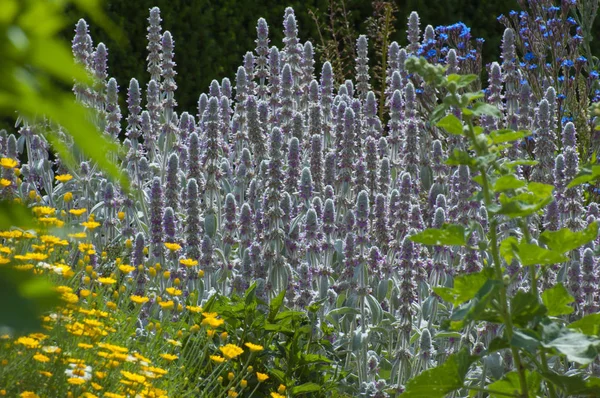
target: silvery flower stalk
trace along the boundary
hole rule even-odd
[[[597,313],[600,304],[599,300],[598,277],[599,279],[597,261],[591,248],[586,248],[583,253],[582,265],[581,269],[582,273],[582,288],[584,296],[583,313],[588,314]]]
[[[353,181],[352,190],[352,198],[356,198],[361,191],[367,189],[367,180],[366,165],[363,158],[359,157],[355,165],[356,168]]]
[[[326,153],[324,164],[324,170],[323,185],[332,187],[336,184],[337,164],[337,160],[336,153],[332,151]]]
[[[540,101],[538,109],[536,113],[538,126],[534,133],[535,143],[535,148],[534,152],[536,160],[539,162],[534,168],[532,178],[536,181],[548,184],[553,184],[552,174],[554,154],[557,149],[555,142],[556,140],[555,126],[552,121],[553,117],[553,112],[551,108],[551,104],[545,98]]]
[[[146,92],[148,116],[150,117],[150,128],[148,131],[142,130],[144,133],[144,146],[149,155],[151,161],[154,161],[156,157],[158,149],[158,140],[162,125],[160,120],[160,116],[162,109],[160,98],[160,90],[156,80],[151,80],[148,84]]]
[[[367,137],[364,143],[365,150],[366,170],[367,186],[369,193],[369,199],[373,202],[376,195],[378,191],[378,165],[379,161],[377,147],[377,143],[372,136],[367,136]]]
[[[395,90],[392,95],[390,105],[390,119],[388,123],[388,140],[391,147],[391,160],[393,164],[399,163],[400,159],[401,148],[404,146],[403,127],[403,116],[402,109],[403,105],[402,100],[402,95],[399,90]]]
[[[370,90],[369,76],[368,53],[368,40],[366,35],[360,35],[356,43],[356,52],[357,54],[355,70],[356,68],[356,79],[357,83],[356,88],[358,96],[363,102],[366,98],[367,94]]]
[[[563,195],[563,202],[559,209],[563,218],[563,225],[568,228],[574,231],[578,231],[584,228],[583,216],[585,212],[581,201],[582,197],[581,186],[566,188]],[[568,145],[564,150],[564,158],[565,168],[564,170],[565,186],[576,177],[579,171],[579,158],[576,148]]]
[[[256,46],[256,52],[257,56],[256,61],[256,67],[255,76],[259,81],[256,94],[261,100],[265,100],[268,93],[268,90],[266,82],[269,72],[268,70],[269,40],[268,36],[269,32],[268,24],[264,18],[259,18],[256,29],[257,33],[257,39],[255,40]]]
[[[150,11],[150,15],[148,19],[149,25],[147,29],[148,34],[147,35],[148,42],[147,49],[149,53],[147,59],[148,63],[148,67],[147,69],[151,76],[151,80],[153,80],[160,84],[160,77],[162,73],[161,66],[161,57],[162,45],[161,40],[162,36],[161,31],[162,29],[160,24],[162,20],[160,16],[160,9],[157,7],[153,7]]]
[[[294,12],[289,6],[286,10],[286,15],[284,21],[284,48],[282,52],[282,64],[289,64],[292,77],[292,82],[291,86],[292,96],[294,100],[293,110],[298,110],[300,105],[299,103],[300,97],[300,81],[302,74],[301,64],[302,56],[302,51],[299,45],[297,23]]]
[[[299,197],[301,201],[300,206],[300,210],[307,211],[310,207],[310,200],[312,199],[313,189],[313,181],[311,172],[308,167],[304,167],[302,171],[300,180],[299,189]]]
[[[147,281],[147,277],[144,271],[145,257],[144,253],[145,241],[143,233],[139,232],[136,236],[134,244],[134,249],[132,255],[132,263],[136,268],[134,274],[134,278],[136,281],[137,286],[136,289],[136,294],[143,296],[145,293],[145,285]]]
[[[420,179],[420,156],[419,158],[420,147],[419,143],[420,129],[415,119],[408,119],[406,126],[406,136],[403,148],[403,165],[405,170],[411,175],[413,181],[417,186]]]
[[[320,89],[320,102],[323,115],[323,125],[324,145],[324,149],[327,150],[333,146],[333,139],[332,135],[333,129],[333,91],[334,79],[332,67],[329,61],[326,61],[323,65],[321,74]]]
[[[274,123],[280,105],[280,101],[278,95],[281,89],[281,74],[280,53],[276,46],[272,46],[269,52],[268,64],[269,66],[269,83],[268,87],[269,97],[270,112],[272,120],[269,122]]]
[[[409,44],[407,47],[407,51],[412,55],[416,54],[420,46],[420,42],[419,44],[421,34],[420,27],[420,21],[419,16],[417,12],[414,11],[409,15],[408,19],[407,36]]]
[[[163,115],[164,123],[160,132],[163,143],[161,157],[162,161],[161,174],[161,179],[164,183],[165,172],[167,166],[168,154],[171,151],[176,139],[177,126],[175,120],[174,109],[178,105],[174,97],[174,93],[177,88],[175,77],[176,73],[174,69],[176,65],[173,60],[174,56],[174,41],[169,31],[165,31],[162,37],[162,45],[163,51],[162,55],[161,74],[162,79],[161,86],[161,106]]]
[[[302,47],[302,57],[300,61],[300,66],[301,72],[299,82],[299,89],[301,93],[300,105],[299,110],[301,111],[306,109],[308,104],[309,87],[311,83],[315,78],[314,71],[314,50],[311,42],[307,41]],[[318,89],[318,82],[317,87]]]
[[[255,74],[254,69],[255,61],[253,53],[249,51],[244,55],[243,62],[244,68],[246,73],[247,85],[246,91],[248,96],[256,94],[256,83],[254,82]]]
[[[201,217],[199,204],[198,185],[195,178],[188,177],[187,188],[186,216],[185,221],[185,232],[186,254],[188,257],[196,260],[200,258]]]
[[[296,137],[292,137],[289,142],[289,149],[287,155],[287,164],[285,182],[286,193],[287,192],[293,195],[298,191],[298,184],[300,180],[301,171],[300,168],[301,164],[299,142]]]
[[[75,32],[76,32],[72,41],[72,51],[76,62],[79,63],[89,71],[92,67],[93,43],[91,36],[89,34],[88,25],[84,19],[80,19],[76,26]],[[90,87],[89,87],[77,82],[74,85],[73,90],[78,101],[88,105],[92,103],[93,99],[91,95]]]
[[[208,213],[216,212],[220,213],[221,209],[220,181],[221,175],[219,168],[220,157],[219,122],[219,105],[217,97],[211,97],[209,101],[208,108],[205,114],[205,132],[206,146],[202,160],[202,165],[204,169],[205,179],[204,194],[205,196],[204,205]],[[219,215],[216,220],[221,220]]]
[[[263,126],[259,119],[258,110],[258,105],[254,96],[248,96],[246,103],[246,107],[248,126],[248,137],[252,147],[252,151],[254,155],[254,160],[256,165],[260,164],[262,160],[266,158],[267,152],[264,130],[265,126]]]
[[[391,180],[391,169],[390,162],[389,158],[386,156],[381,159],[381,162],[379,163],[378,176],[377,174],[379,191],[382,194],[387,197],[390,188]]]
[[[310,163],[310,170],[313,182],[315,192],[322,194],[324,187],[323,183],[324,173],[323,167],[322,135],[316,134],[311,136]]]
[[[248,96],[248,83],[246,71],[241,65],[237,70],[236,79],[236,83],[235,110],[234,119],[238,124],[238,129],[234,137],[235,147],[234,153],[240,153],[247,139],[246,133],[247,129],[247,114],[246,103]]]
[[[295,113],[294,88],[294,77],[293,77],[291,65],[286,63],[281,72],[281,80],[280,91],[278,95],[280,99],[280,108],[277,117],[278,121],[278,125],[282,133],[285,140],[284,147],[289,139],[292,128],[292,120]]]
[[[118,101],[118,86],[116,81],[114,78],[110,78],[107,85],[106,104],[106,121],[105,132],[113,139],[118,139],[120,132],[120,121],[122,117]]]
[[[486,102],[491,105],[494,106],[503,112],[502,80],[503,78],[500,66],[496,61],[491,64],[489,75],[489,84],[485,91],[486,91]],[[482,126],[489,131],[498,130],[502,125],[503,121],[490,116],[484,116],[482,119]]]
[[[355,127],[355,114],[353,110],[346,107],[343,122],[343,132],[342,149],[339,158],[338,171],[338,186],[337,193],[344,198],[349,199],[352,192],[351,187],[353,172],[356,165],[355,138],[356,140]]]
[[[150,252],[154,261],[161,262],[164,258],[164,252],[163,237],[164,233],[163,228],[164,206],[164,200],[160,178],[154,177],[151,185],[150,194]]]

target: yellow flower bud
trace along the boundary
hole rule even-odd
[[[157,269],[151,268],[149,269],[149,273],[151,277],[155,277],[157,273],[156,270]]]
[[[132,247],[132,241],[131,239],[127,239],[125,242],[126,249],[127,247],[128,249]]]
[[[35,190],[30,190],[29,193],[29,197],[32,201],[33,200],[36,198],[37,194]]]
[[[145,247],[143,250],[144,255],[148,255],[149,250],[148,247]]]
[[[182,304],[178,304],[177,309],[178,312],[180,312],[184,309],[183,308]],[[180,330],[179,332],[181,332]]]
[[[73,200],[73,196],[72,192],[66,192],[63,197],[63,201],[66,203],[71,202]]]
[[[190,332],[197,332],[200,328],[201,327],[197,324],[195,324],[190,328]]]
[[[169,271],[165,271],[163,274],[163,278],[165,279],[169,279],[170,277],[170,273]]]
[[[112,295],[115,300],[118,299],[119,295],[118,291],[116,290],[114,290]]]
[[[155,266],[155,267],[157,270],[161,270],[161,268],[162,268],[160,263],[156,263]]]
[[[225,331],[223,332],[222,332],[220,336],[223,340],[227,339],[228,335],[229,334]]]
[[[228,380],[232,380],[235,376],[233,372],[229,372],[228,375]]]
[[[125,217],[125,212],[121,211],[117,213],[119,214],[117,215],[118,219],[122,221]]]
[[[247,385],[248,383],[246,379],[242,379],[240,383],[241,387],[243,388],[247,387]]]
[[[84,284],[90,284],[91,280],[89,276],[85,276],[83,280]]]
[[[180,279],[178,278],[177,277],[174,281],[174,285],[177,286],[179,286],[181,283]]]
[[[198,276],[201,278],[203,278],[205,273],[204,272],[203,270],[199,270],[198,272]]]
[[[278,392],[279,394],[283,394],[285,392],[286,388],[286,386],[282,384],[280,384],[278,388]]]

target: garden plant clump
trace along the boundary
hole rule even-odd
[[[423,28],[416,12],[409,15],[406,47],[390,42],[377,76],[370,74],[369,41],[363,34],[356,39],[355,79],[339,84],[327,59],[317,73],[313,44],[300,41],[294,9],[285,9],[283,47],[270,46],[268,22],[261,18],[256,27],[256,48],[246,54],[233,79],[214,80],[193,111],[178,110],[175,40],[163,27],[159,8],[151,8],[148,20],[148,84],[143,88],[135,78],[119,84],[108,71],[109,48],[92,40],[85,20],[78,21],[71,47],[77,64],[86,69],[91,78],[74,82],[75,100],[89,110],[89,118],[116,149],[103,158],[123,171],[124,178],[117,178],[84,151],[67,151],[77,140],[68,128],[46,119],[22,117],[17,133],[0,133],[1,199],[28,207],[34,216],[28,227],[1,230],[0,263],[18,280],[42,273],[54,282],[60,304],[43,314],[40,331],[30,324],[0,329],[0,396],[19,397],[516,397],[600,396],[600,239],[598,235],[600,166],[595,158],[600,149],[598,59],[588,52],[597,1],[521,1],[523,9],[498,18],[505,27],[500,60],[485,67],[487,81],[481,81],[483,40],[473,37],[465,24]],[[20,292],[37,291],[33,281]]]

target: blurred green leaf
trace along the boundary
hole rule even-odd
[[[579,329],[583,333],[587,335],[600,336],[600,313],[594,314],[589,314],[574,322],[568,325],[569,328],[574,329]]]
[[[545,307],[541,304],[537,295],[529,292],[518,291],[510,301],[511,314],[513,321],[516,326],[526,327],[530,321],[537,317],[545,315],[547,311]]]
[[[516,176],[512,175],[504,175],[497,179],[494,185],[494,191],[499,192],[510,190],[514,190],[522,187],[526,185],[526,182],[517,178]]]
[[[489,279],[489,272],[485,270],[477,273],[458,275],[454,280],[454,287],[450,288],[444,287],[434,287],[433,290],[444,300],[451,303],[456,306],[474,298],[480,290]]]
[[[566,315],[571,313],[574,311],[573,307],[568,304],[574,303],[574,298],[569,293],[562,283],[558,283],[553,287],[542,292],[542,300],[548,311],[548,315],[553,316]]]
[[[463,135],[463,127],[461,121],[457,117],[452,114],[449,114],[444,117],[438,122],[437,121],[436,126],[444,129],[448,132],[454,135]]]
[[[523,266],[536,265],[548,265],[560,263],[567,261],[569,258],[560,252],[546,249],[534,244],[522,242],[516,246],[516,253],[519,257],[520,261]]]
[[[0,201],[0,230],[7,230],[13,227],[24,229],[34,228],[35,224],[35,220],[30,210],[23,205],[7,201]]]
[[[598,234],[598,222],[596,221],[587,226],[585,230],[576,232],[572,231],[567,228],[560,229],[559,231],[549,231],[547,230],[542,233],[540,237],[540,242],[546,245],[553,250],[561,253],[565,253],[580,247],[594,240]]]
[[[497,130],[490,132],[489,136],[492,142],[492,143],[496,144],[515,141],[519,140],[532,134],[530,131],[524,130],[517,131],[506,129],[501,130]]]
[[[466,245],[465,234],[465,229],[463,226],[451,224],[444,224],[441,229],[430,228],[409,237],[411,241],[427,245],[442,246],[462,246]]]

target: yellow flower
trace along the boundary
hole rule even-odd
[[[285,392],[286,388],[286,386],[282,384],[280,384],[278,388],[278,393],[283,394]]]
[[[109,392],[105,392],[104,394],[104,398],[127,398],[125,397],[127,396],[114,393]]]
[[[78,209],[71,209],[70,208],[69,213],[74,215],[76,216],[79,216],[87,212],[87,209],[85,208],[82,208]]]
[[[16,344],[20,344],[25,346],[28,348],[37,348],[39,345],[39,341],[35,339],[28,337],[19,337],[16,342]]]
[[[238,393],[236,392],[232,389],[231,389],[229,390],[228,391],[228,397],[234,397],[232,398],[238,397]]]
[[[117,214],[118,219],[122,221],[125,217],[125,212],[121,211]]]
[[[137,304],[143,304],[149,301],[149,298],[136,295],[131,295],[133,296],[130,296],[131,301]]]
[[[219,349],[227,359],[231,359],[235,358],[240,355],[244,352],[242,348],[236,345],[232,344],[228,344],[222,347],[219,347]]]
[[[180,296],[182,293],[182,291],[178,289],[171,287],[167,288],[166,287],[166,292],[171,295],[174,296]]]
[[[143,383],[146,381],[146,377],[133,373],[125,371],[121,371],[121,374],[127,379],[136,383]]]
[[[93,345],[84,343],[78,343],[78,347],[85,349],[90,349],[94,347]]]
[[[60,182],[66,182],[70,181],[73,177],[72,175],[68,174],[61,174],[63,175],[59,175],[55,176],[55,179]]]
[[[80,224],[88,229],[92,230],[100,226],[100,223],[99,223],[95,221],[86,221],[88,222],[84,222]]]
[[[164,359],[168,360],[169,361],[173,361],[179,358],[178,357],[178,356],[166,353],[161,354],[159,355]]]
[[[91,293],[91,291],[87,289],[82,289],[80,292],[80,296],[86,298],[84,297],[88,297]]]
[[[104,284],[111,285],[116,283],[116,280],[112,278],[108,277],[100,277],[102,278],[98,278],[97,280],[100,284]]]
[[[135,270],[135,267],[134,267],[130,265],[122,264],[124,265],[119,265],[119,267],[118,267],[120,271],[126,274],[131,272]]]
[[[249,348],[252,352],[255,352],[262,351],[264,347],[260,345],[252,344],[254,343],[247,342],[246,344],[245,342],[245,346]]]
[[[202,325],[208,325],[213,328],[216,328],[220,326],[224,323],[224,320],[222,319],[218,319],[211,317],[207,317],[202,320]]]
[[[46,377],[51,377],[54,375],[50,372],[46,371],[39,371],[40,374]]]
[[[68,203],[68,202],[72,201],[73,197],[73,196],[72,192],[68,192],[64,194],[63,198],[64,202]]]
[[[199,313],[203,310],[202,309],[200,306],[188,306],[186,307],[190,312],[195,313]]]
[[[17,161],[13,159],[9,158],[1,158],[0,161],[0,166],[4,168],[10,169],[16,167],[17,165]]]
[[[38,217],[43,216],[50,215],[55,213],[56,209],[48,206],[37,206],[32,208],[32,212]]]
[[[79,233],[74,233],[68,234],[68,237],[76,239],[83,239],[87,237],[87,234],[85,232],[81,232]]]
[[[67,383],[74,385],[80,385],[85,383],[86,381],[85,379],[77,377],[73,378],[69,378],[67,379]]]
[[[210,359],[218,363],[223,363],[225,360],[226,359],[222,357],[217,355],[212,355],[211,354]]]
[[[256,375],[259,382],[263,382],[267,380],[269,377],[270,376],[264,373],[256,372]]]
[[[270,394],[271,398],[286,398],[285,396],[280,394],[276,392],[271,392]]]
[[[39,362],[45,363],[50,361],[50,358],[45,355],[37,353],[33,357],[33,359]]]
[[[198,261],[197,260],[189,259],[182,259],[181,258],[180,263],[188,267],[192,267],[198,265]]]
[[[160,302],[159,305],[164,309],[170,309],[174,308],[174,302],[171,300],[164,302]]]
[[[171,251],[177,251],[181,249],[181,247],[179,244],[175,243],[164,243],[165,247]]]
[[[39,395],[38,395],[34,393],[29,391],[26,391],[20,394],[20,398],[40,398]]]
[[[247,387],[247,385],[248,383],[246,379],[242,379],[240,383],[241,387],[243,388]]]
[[[12,184],[11,181],[3,178],[1,179],[0,180],[0,184],[2,187],[6,187],[11,185]]]

